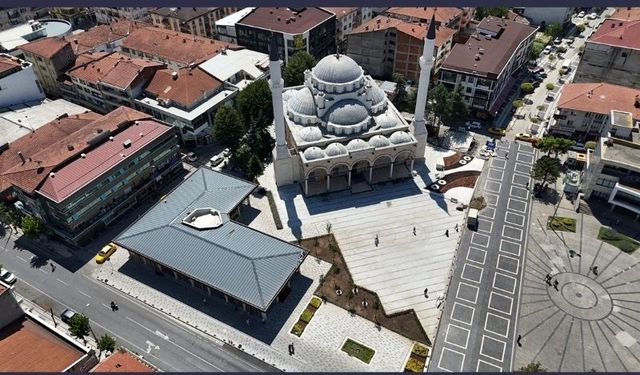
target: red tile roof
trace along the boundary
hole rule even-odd
[[[192,69],[184,68],[178,71],[177,79],[174,79],[172,70],[168,69],[158,70],[146,88],[145,91],[160,99],[167,99],[183,105],[189,107],[207,94],[217,90],[224,84],[199,68]]]
[[[640,93],[640,89],[635,89],[623,86],[606,83],[571,83],[563,86],[557,107],[560,109],[597,113],[609,116],[611,110],[616,110],[630,112],[634,119],[640,119],[640,108],[635,107],[635,99]]]
[[[15,320],[0,330],[0,372],[61,372],[83,357],[84,353],[52,332],[28,318]]]
[[[22,140],[26,137],[30,137],[34,134],[43,133],[48,136],[56,131],[50,130],[51,123],[45,125],[37,130],[32,135],[23,137],[9,145],[9,149],[0,155],[0,161],[8,151],[10,153],[6,156],[14,161],[9,169],[2,169],[0,176],[0,184],[11,184],[29,194],[33,193],[49,174],[53,170],[61,164],[85,151],[89,146],[89,141],[105,131],[115,131],[122,124],[137,120],[147,119],[151,116],[127,107],[120,107],[104,116],[99,116],[89,123],[85,123],[80,129],[58,138],[42,139],[44,136],[38,136],[38,141]],[[19,149],[12,146],[17,142],[22,142],[32,151],[28,153],[21,151],[26,160],[23,164],[18,156],[18,163],[14,163]],[[17,154],[11,155],[14,151]]]
[[[328,11],[334,14],[339,18],[342,16],[352,13],[358,9],[359,8],[353,7],[324,7],[323,9]]]
[[[3,73],[7,72],[21,66],[22,65],[14,60],[16,59],[9,56],[4,55],[0,55],[0,78],[3,74]]]
[[[426,36],[428,28],[428,23],[421,24],[406,22],[401,20],[380,15],[376,17],[352,31],[352,34],[364,33],[393,28],[400,32],[423,41]],[[457,31],[443,26],[438,28],[437,29],[435,43],[437,47],[441,46],[455,34]]]
[[[192,63],[197,64],[216,55],[225,47],[233,49],[241,49],[240,46],[211,39],[154,27],[146,27],[133,31],[123,42],[122,47],[160,57],[185,65]]]
[[[131,58],[118,52],[109,54],[105,54],[100,58],[96,59],[77,67],[67,73],[71,77],[75,77],[95,84],[100,83],[104,83],[122,89],[129,87],[145,68],[159,68],[164,66],[164,64],[144,59]]]
[[[77,158],[56,171],[54,176],[48,174],[38,191],[41,194],[56,202],[63,201],[95,179],[123,163],[128,163],[137,152],[164,134],[172,131],[172,127],[150,120],[142,120],[112,136],[113,140],[107,140],[96,147],[86,152],[84,158]],[[127,140],[131,140],[131,145],[126,147],[122,144]]]
[[[122,372],[137,373],[154,372],[154,369],[149,366],[129,352],[127,351],[122,352],[116,351],[107,358],[101,363],[96,366],[91,372]]]
[[[386,12],[387,14],[408,17],[412,17],[424,20],[430,20],[435,15],[436,22],[446,24],[455,18],[460,16],[463,12],[462,8],[450,7],[391,7]]]
[[[613,18],[625,20],[640,20],[640,7],[620,7],[608,18]]]
[[[587,42],[603,44],[633,49],[640,49],[640,20],[627,21],[616,19],[606,19],[594,33],[589,38]]]
[[[280,32],[292,34],[299,34],[309,30],[334,16],[335,15],[321,8],[316,7],[296,8],[278,7],[272,8],[262,7],[258,7],[238,22],[240,24]]]
[[[485,17],[478,26],[478,29],[495,30],[501,27],[503,30],[499,36],[488,39],[482,34],[473,35],[463,44],[456,44],[446,58],[441,69],[448,69],[475,74],[482,76],[491,76],[495,77],[500,74],[508,61],[521,43],[534,33],[536,28],[525,24],[509,20],[492,17]],[[482,49],[482,54],[478,53]],[[476,55],[480,59],[476,60]]]
[[[135,21],[125,20],[119,20],[109,25],[98,25],[84,32],[73,35],[66,36],[65,39],[70,42],[75,54],[83,53],[92,50],[97,47],[126,37],[130,32],[146,25]]]
[[[28,52],[46,59],[50,59],[57,53],[63,49],[69,43],[61,38],[43,38],[20,46],[19,49]]]

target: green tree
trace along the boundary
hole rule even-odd
[[[432,112],[441,117],[444,117],[446,113],[449,106],[450,96],[450,91],[442,84],[438,84],[434,89],[429,92],[428,96],[427,109]]]
[[[555,89],[555,85],[552,83],[547,83],[545,86],[547,90],[553,90]]]
[[[542,366],[539,362],[535,362],[530,363],[525,366],[520,367],[517,371],[520,372],[533,372],[538,373],[543,372],[547,372],[547,369],[543,367]]]
[[[394,73],[391,79],[396,83],[396,87],[394,92],[393,103],[399,111],[405,111],[408,103],[408,96],[406,88],[406,79],[402,74]]]
[[[89,334],[91,330],[89,322],[89,318],[85,316],[80,314],[76,314],[70,319],[69,324],[69,329],[71,334],[76,337],[85,341],[85,337]]]
[[[545,27],[544,33],[552,38],[556,38],[561,36],[563,32],[563,28],[561,24],[559,23],[551,23]]]
[[[556,56],[554,54],[550,54],[548,57],[549,61],[553,61],[556,60]]]
[[[535,40],[532,45],[532,48],[530,52],[529,58],[532,59],[537,59],[545,48],[545,44],[541,41]]]
[[[20,226],[25,234],[30,237],[35,237],[44,232],[44,226],[42,222],[38,217],[29,215],[22,217]]]
[[[268,129],[256,127],[254,126],[248,131],[245,139],[245,143],[249,146],[250,150],[262,160],[266,159],[271,153],[275,145],[275,142],[268,130]]]
[[[116,339],[106,334],[104,334],[104,335],[100,337],[97,343],[97,347],[100,352],[100,356],[103,352],[114,352],[116,347]]]
[[[512,102],[512,106],[517,109],[523,107],[524,103],[522,100],[515,100]]]
[[[576,26],[576,31],[577,29],[578,33],[581,33],[585,31],[586,27],[584,24],[580,24]]]
[[[0,222],[4,224],[6,224],[10,223],[10,210],[5,203],[1,202],[0,203]]]
[[[294,54],[300,51],[306,50],[306,47],[303,35],[298,34],[294,36],[293,42],[294,50]]]
[[[231,107],[225,106],[221,106],[216,113],[213,126],[213,134],[214,136],[220,144],[233,150],[236,149],[245,133],[245,128],[241,120],[241,117],[237,110]]]
[[[264,166],[263,162],[259,159],[257,155],[253,154],[250,158],[248,163],[246,166],[244,171],[250,181],[255,181],[256,178],[263,174],[264,170]]]
[[[521,84],[520,89],[524,94],[528,94],[533,92],[534,91],[534,87],[532,83],[528,82],[525,82]]]
[[[566,153],[575,143],[575,141],[568,139],[558,137],[550,136],[546,136],[537,142],[536,147],[542,151],[547,153],[547,155],[551,157],[552,152],[554,157],[556,157],[560,154]]]
[[[244,171],[246,166],[248,165],[250,159],[253,154],[253,152],[248,144],[242,143],[233,154],[233,160],[235,165],[239,168]]]
[[[541,181],[541,185],[544,186],[548,183],[554,183],[560,175],[560,170],[559,161],[546,155],[544,155],[536,161],[534,165],[532,170],[531,175],[533,179]]]
[[[294,86],[298,86],[304,84],[304,70],[311,69],[316,65],[316,59],[311,55],[305,51],[299,51],[291,56],[283,72],[284,85],[287,87]]]
[[[447,118],[451,121],[462,120],[468,117],[469,113],[468,109],[463,97],[462,92],[462,87],[458,87],[454,92],[450,94],[449,102],[447,108]]]
[[[262,79],[253,82],[245,87],[237,96],[235,101],[236,107],[244,120],[244,124],[251,124],[260,128],[266,128],[273,122],[273,113],[271,91],[267,80]]]
[[[488,16],[492,16],[502,18],[508,15],[509,11],[509,7],[480,7],[476,8],[475,15],[475,20],[481,20]]]

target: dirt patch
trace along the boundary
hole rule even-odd
[[[480,196],[481,197],[474,197],[470,202],[469,207],[472,208],[479,210],[480,210],[484,209],[487,205],[486,201],[484,197]]]
[[[309,254],[313,256],[333,264],[332,267],[322,280],[315,294],[324,300],[341,307],[353,314],[358,315],[374,323],[378,326],[386,328],[408,338],[430,346],[431,343],[413,310],[387,315],[376,293],[355,285],[341,253],[340,249],[332,234],[301,240],[299,245],[309,250]]]
[[[449,190],[456,187],[464,187],[471,188],[473,189],[478,178],[478,176],[468,176],[466,177],[462,177],[455,180],[451,182],[446,185],[440,190],[442,193],[446,193]]]
[[[467,155],[460,152],[457,152],[454,154],[443,158],[444,166],[444,170],[449,170],[453,169],[458,168],[465,165],[473,160],[473,156]]]

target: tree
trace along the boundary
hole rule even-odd
[[[532,59],[537,59],[545,48],[545,44],[537,40],[536,39],[533,43],[529,58]]]
[[[311,69],[316,65],[316,59],[311,55],[305,51],[300,51],[293,54],[289,59],[283,73],[284,84],[286,87],[302,85],[304,82],[304,70]]]
[[[450,91],[442,84],[438,84],[434,89],[429,92],[428,97],[427,109],[439,116],[444,116],[447,110],[449,101]]]
[[[546,155],[544,155],[536,161],[533,167],[531,174],[533,179],[542,181],[540,185],[544,186],[548,183],[554,183],[560,175],[560,170],[559,161]]]
[[[553,61],[556,60],[556,56],[554,54],[550,54],[548,57],[549,61]]]
[[[44,231],[44,226],[42,222],[38,217],[29,215],[22,217],[20,226],[25,234],[30,237],[36,237]]]
[[[576,31],[577,29],[578,33],[581,33],[585,31],[586,27],[584,24],[580,24],[576,26]]]
[[[235,102],[237,110],[241,115],[245,124],[251,124],[260,128],[267,128],[273,121],[273,112],[271,90],[267,81],[263,79],[253,82],[245,87],[237,96]]]
[[[492,16],[502,18],[508,15],[509,11],[509,7],[480,7],[476,8],[475,17],[476,20],[481,20],[488,16]]]
[[[550,91],[555,89],[555,85],[552,83],[548,83],[545,85],[546,89]]]
[[[523,93],[528,94],[533,92],[534,90],[533,84],[529,82],[525,82],[521,84],[520,88]]]
[[[538,141],[536,147],[542,151],[547,153],[547,156],[551,157],[551,153],[554,153],[553,157],[555,158],[560,154],[566,153],[575,143],[575,141],[568,139],[551,136],[546,136]]]
[[[0,202],[0,223],[1,223],[5,224],[10,223],[10,209],[2,202]]]
[[[257,155],[253,154],[250,158],[246,166],[244,171],[250,181],[255,181],[256,178],[263,174],[264,170],[264,165]]]
[[[544,33],[552,38],[556,38],[562,35],[563,29],[562,25],[559,23],[551,23],[545,27],[545,29]]]
[[[391,79],[396,83],[396,87],[394,92],[393,103],[398,110],[402,111],[406,110],[407,105],[408,101],[408,96],[406,88],[406,79],[402,74],[394,73]]]
[[[253,126],[247,133],[245,140],[245,144],[249,146],[250,150],[261,160],[266,159],[271,153],[275,145],[275,142],[268,130],[268,129]]]
[[[219,143],[225,147],[228,147],[235,151],[245,133],[245,129],[241,120],[241,117],[237,110],[231,107],[223,106],[218,109],[215,116],[212,133]]]
[[[97,347],[100,352],[100,356],[101,355],[103,351],[110,352],[115,352],[116,342],[115,338],[112,337],[106,334],[104,334],[104,335],[100,337],[97,343]]]
[[[469,113],[468,109],[463,97],[462,92],[462,87],[458,87],[450,96],[447,111],[447,118],[452,121],[464,119],[468,117]]]
[[[524,103],[522,100],[516,100],[512,102],[513,109],[514,108],[519,108],[523,107]]]
[[[520,367],[517,371],[520,372],[537,372],[535,373],[543,372],[547,372],[547,369],[543,367],[542,366],[539,362],[534,362],[536,363],[531,362],[533,363],[530,363],[525,366]]]
[[[89,323],[89,318],[83,315],[79,314],[75,314],[69,321],[69,329],[71,334],[76,337],[85,341],[85,337],[89,334],[91,329]]]
[[[242,143],[233,154],[234,164],[239,168],[244,171],[246,166],[248,165],[250,159],[253,154],[251,148],[247,143]]]

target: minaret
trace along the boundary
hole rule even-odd
[[[292,169],[292,159],[286,143],[285,126],[285,121],[283,107],[283,81],[281,73],[281,62],[278,51],[277,37],[273,35],[271,40],[270,53],[270,63],[269,65],[271,90],[276,138],[276,145],[274,151],[274,167],[277,186],[289,184],[293,182]]]
[[[418,90],[416,100],[415,115],[413,123],[413,127],[414,135],[418,141],[418,148],[416,152],[416,159],[423,159],[426,146],[427,134],[424,115],[431,72],[435,62],[434,55],[436,30],[435,23],[435,14],[429,24],[427,34],[424,40],[423,55],[420,57],[419,62],[421,69],[419,79]]]

